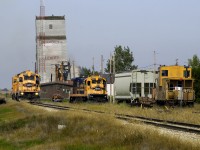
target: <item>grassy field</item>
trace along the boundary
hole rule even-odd
[[[115,118],[110,115],[105,115],[90,113],[85,113],[77,111],[53,111],[45,110],[36,106],[33,106],[25,102],[18,102],[10,100],[6,104],[0,105],[0,150],[69,150],[124,150],[145,149],[149,150],[160,149],[167,150],[171,149],[176,150],[182,149],[195,150],[199,149],[199,145],[194,145],[188,142],[184,142],[176,138],[166,136],[160,134],[155,130],[150,131],[135,124],[127,124],[115,119]],[[104,110],[113,113],[119,109],[123,112],[128,112],[132,114],[136,111],[140,111],[144,116],[147,111],[152,111],[154,110],[127,107],[126,105],[94,104],[74,104],[62,103],[62,105],[74,105],[72,106]],[[64,129],[58,129],[58,125],[63,125]]]

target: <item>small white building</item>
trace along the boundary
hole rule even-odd
[[[106,88],[108,96],[114,96],[114,79],[115,81],[114,76],[113,74],[104,74],[102,75],[106,80],[107,85]]]
[[[107,92],[108,96],[114,96],[114,84],[107,84]]]

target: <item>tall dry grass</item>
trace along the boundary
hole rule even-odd
[[[192,143],[186,143],[175,138],[165,136],[158,133],[157,131],[153,130],[150,131],[144,128],[139,127],[133,124],[127,124],[126,122],[118,121],[113,117],[109,115],[104,115],[92,113],[88,113],[69,111],[60,112],[58,111],[46,111],[43,109],[38,109],[38,107],[27,104],[22,102],[18,103],[16,102],[14,109],[14,111],[19,112],[25,116],[20,118],[11,120],[5,123],[0,123],[0,149],[9,150],[13,149],[20,150],[50,150],[48,149],[57,150],[62,150],[66,149],[75,150],[103,150],[101,149],[110,150],[117,150],[144,149],[162,149],[166,150],[171,149],[191,149],[197,150],[200,147],[190,144]],[[58,125],[65,125],[66,127],[61,130],[58,129]],[[103,105],[99,105],[102,107]]]
[[[72,104],[67,102],[62,102],[64,103],[56,103],[57,105],[72,106],[70,107],[80,108],[103,111],[112,114],[119,113],[132,115],[148,117],[160,119],[183,122],[188,123],[200,124],[200,104],[195,104],[194,107],[182,107],[184,108],[178,107],[174,107],[156,106],[155,104],[153,108],[129,107],[131,106],[129,105],[124,103],[120,104],[102,103],[76,103]]]

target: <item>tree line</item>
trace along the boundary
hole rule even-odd
[[[135,65],[133,65],[134,59],[133,54],[128,46],[127,47],[123,47],[120,45],[118,46],[116,46],[114,50],[115,68],[115,72],[117,73],[121,72],[128,71],[135,69],[137,69],[137,66]],[[92,74],[99,74],[101,73],[97,71],[92,72],[94,71],[86,67],[80,67],[80,76],[88,76]],[[111,59],[108,59],[106,64],[106,68],[104,68],[104,70],[106,73],[110,73],[110,67],[114,68],[113,67],[113,62],[114,60],[110,58]],[[113,73],[113,69],[111,69],[111,73]]]
[[[194,57],[190,59],[188,59],[188,65],[191,66],[192,70],[192,76],[194,79],[194,85],[195,95],[196,101],[200,103],[200,61],[197,55],[196,54],[192,56]]]

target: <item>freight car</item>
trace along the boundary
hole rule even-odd
[[[195,93],[193,87],[194,83],[194,79],[191,77],[192,73],[192,69],[190,67],[186,66],[180,66],[174,65],[176,66],[160,66],[159,68],[159,72],[158,83],[156,88],[154,91],[155,95],[155,99],[158,104],[164,104],[177,105],[177,104],[182,106],[183,105],[193,105],[195,97]]]
[[[155,88],[155,79],[158,75],[158,73],[156,70],[155,72],[152,70],[133,70],[129,72],[119,73],[115,75],[115,98],[118,103],[124,101],[133,105],[137,103],[138,105],[143,104],[148,102],[150,104],[152,101],[153,96],[152,95],[152,90],[154,86]]]
[[[39,74],[37,74],[29,70],[24,71],[12,77],[12,99],[17,99],[15,100],[24,99],[32,99],[39,98],[40,88],[40,78]]]
[[[77,78],[73,79],[73,91],[70,95],[70,103],[77,101],[91,101],[102,102],[106,102],[108,101],[107,97],[106,84],[106,79],[100,76],[96,75],[93,75],[86,78]]]

